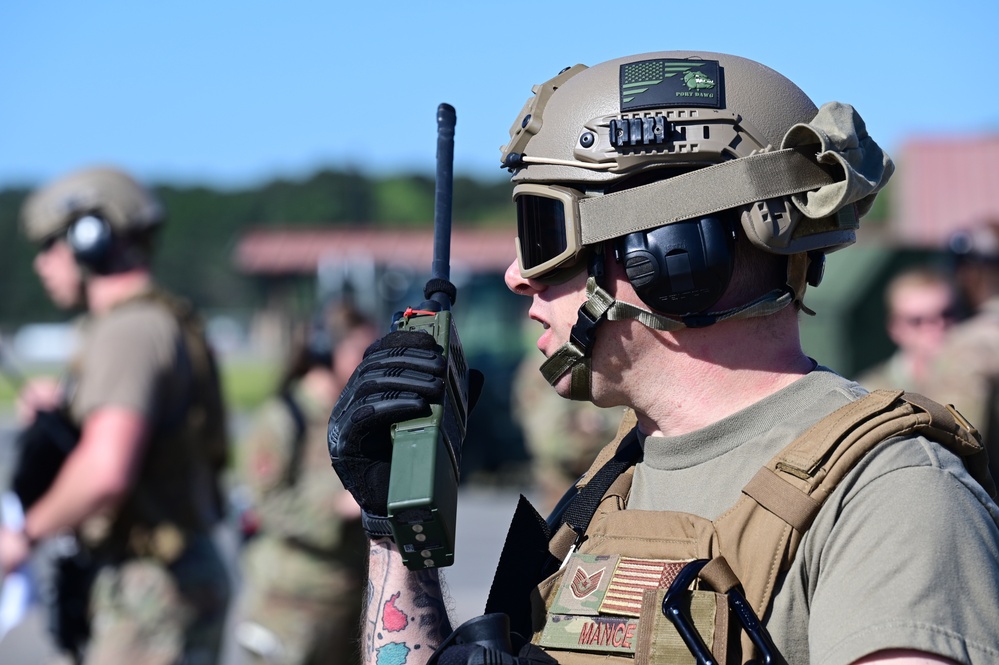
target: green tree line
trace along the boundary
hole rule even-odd
[[[169,218],[160,236],[155,268],[158,279],[168,287],[184,295],[203,308],[253,308],[261,305],[262,291],[253,277],[236,272],[232,258],[236,243],[247,229],[258,226],[285,227],[347,226],[412,227],[433,225],[435,182],[431,175],[413,174],[373,177],[360,172],[326,169],[298,181],[278,179],[250,188],[229,190],[200,186],[183,187],[166,184],[151,184],[165,202]],[[5,295],[0,301],[0,327],[8,329],[29,321],[61,320],[65,317],[50,304],[30,266],[36,250],[22,237],[18,225],[19,210],[29,190],[25,188],[0,189],[0,272]],[[515,214],[510,196],[511,184],[503,177],[492,182],[455,174],[454,183],[453,218],[456,225],[512,224]],[[890,207],[890,192],[885,190],[863,223],[875,224],[887,218]]]
[[[164,201],[169,217],[160,237],[155,266],[157,277],[166,286],[189,297],[201,308],[250,308],[260,306],[261,292],[252,277],[238,273],[233,266],[233,251],[240,236],[252,227],[316,227],[327,226],[429,227],[433,222],[435,189],[433,176],[414,174],[374,177],[355,171],[322,170],[302,180],[274,180],[255,187],[232,190],[150,183]],[[36,250],[21,236],[18,218],[22,203],[31,190],[24,188],[0,189],[0,271],[5,297],[0,300],[0,326],[8,329],[29,321],[61,320],[65,315],[52,308],[30,266]],[[455,174],[452,216],[456,225],[511,224],[514,218],[509,182],[501,178],[491,182]]]

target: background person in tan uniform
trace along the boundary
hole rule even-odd
[[[329,412],[364,349],[377,336],[371,323],[349,304],[341,304],[328,311],[321,322],[297,339],[277,395],[261,407],[239,449],[241,477],[250,493],[250,510],[256,527],[242,555],[244,604],[235,637],[256,663],[288,665],[346,665],[357,663],[361,602],[366,572],[367,550],[357,502],[338,482],[332,482],[326,441]]]
[[[956,289],[952,279],[943,271],[928,267],[919,266],[902,271],[891,279],[885,289],[886,327],[889,337],[898,349],[893,355],[862,373],[857,381],[869,390],[885,388],[900,388],[933,397],[936,392],[932,375],[934,361],[944,344],[948,333],[956,320],[958,306]]]
[[[951,330],[946,344],[937,357],[933,381],[938,401],[951,403],[980,430],[988,450],[993,478],[999,478],[999,220],[988,220],[952,238],[951,249],[955,257],[957,282],[973,314]]]
[[[601,409],[587,402],[565,400],[558,396],[544,379],[539,370],[542,358],[528,353],[518,366],[511,386],[513,415],[523,432],[526,446],[531,456],[531,468],[534,489],[538,494],[539,510],[546,512],[552,509],[570,486],[588,469],[596,454],[615,435],[623,414],[623,408]]]
[[[78,354],[71,364],[64,400],[82,435],[47,493],[29,509],[22,532],[0,531],[0,563],[6,571],[27,558],[35,542],[74,529],[100,566],[91,594],[91,640],[86,652],[86,663],[213,663],[218,655],[229,594],[228,575],[210,534],[222,515],[217,479],[226,455],[225,420],[214,359],[192,307],[158,289],[150,272],[153,239],[164,218],[158,198],[127,174],[115,168],[95,167],[73,172],[39,189],[26,202],[21,215],[26,236],[40,247],[34,266],[55,304],[65,307],[85,305],[89,315]]]
[[[588,525],[561,524],[566,566],[542,583],[528,565],[512,565],[489,596],[513,585],[522,590],[514,650],[523,661],[581,664],[690,662],[688,651],[675,661],[656,649],[673,631],[659,601],[667,565],[752,548],[757,521],[730,540],[710,542],[714,528],[754,478],[779,492],[817,470],[768,464],[807,429],[843,407],[869,402],[862,387],[817,364],[801,350],[798,324],[807,284],[819,284],[824,253],[853,244],[858,223],[894,169],[853,107],[832,101],[819,108],[791,81],[759,63],[726,54],[676,51],[632,55],[588,68],[577,64],[537,87],[511,128],[500,162],[511,170],[518,217],[518,258],[505,273],[509,289],[532,299],[528,316],[537,323],[545,376],[560,396],[633,409],[638,427],[629,438],[645,457],[608,490]],[[848,471],[810,520],[779,524],[782,533],[802,535],[793,559],[773,578],[772,599],[758,612],[788,663],[992,663],[999,652],[994,613],[999,592],[999,508],[951,451],[919,435],[884,439]],[[375,344],[338,401],[331,416],[330,449],[334,467],[371,522],[386,515],[385,473],[394,382],[381,379],[387,367],[416,368],[416,360],[433,351],[422,336],[389,333]],[[366,662],[425,663],[451,630],[436,569],[410,571],[389,537],[372,538],[364,648]],[[503,553],[545,561],[554,541],[541,548],[512,532]],[[473,647],[453,643],[439,656],[441,665],[465,664]],[[744,570],[747,584],[774,574],[774,558]],[[382,396],[380,414],[366,409],[370,393]],[[424,375],[440,378],[439,364],[425,363]],[[437,400],[441,391],[429,382],[423,399]],[[689,527],[683,537],[671,537],[666,525]],[[529,534],[545,531],[528,513]],[[761,506],[755,514],[765,522],[774,514]]]

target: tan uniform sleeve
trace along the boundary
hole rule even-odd
[[[836,490],[804,539],[802,553],[812,590],[808,639],[812,662],[847,663],[871,653],[900,645],[947,656],[959,662],[994,663],[999,647],[995,631],[995,602],[999,595],[999,578],[994,574],[999,564],[999,509],[968,476],[957,456],[923,439],[887,442]]]
[[[169,405],[176,401],[178,388],[170,382],[176,380],[175,368],[182,343],[178,326],[172,316],[163,309],[147,305],[139,305],[112,311],[94,322],[84,343],[80,360],[78,382],[71,404],[74,417],[81,421],[97,409],[111,405],[133,410],[154,421],[159,413],[168,413]]]

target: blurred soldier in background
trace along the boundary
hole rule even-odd
[[[544,358],[533,353],[526,356],[517,368],[512,385],[513,416],[522,429],[528,451],[531,455],[533,488],[538,492],[538,508],[544,512],[550,511],[564,494],[567,487],[572,486],[589,467],[597,453],[614,436],[625,412],[619,408],[599,408],[588,402],[565,400],[552,390],[539,369]]]
[[[376,335],[375,327],[350,305],[340,305],[296,340],[277,394],[262,406],[239,452],[241,479],[249,489],[253,531],[243,555],[244,607],[235,637],[257,663],[289,665],[319,664],[344,665],[357,662],[361,602],[367,563],[367,550],[359,506],[330,471],[326,439],[329,413],[345,382]]]
[[[933,268],[920,266],[904,270],[893,277],[885,288],[886,329],[897,350],[891,357],[867,370],[858,378],[858,382],[869,390],[888,388],[899,388],[933,397],[936,391],[931,378],[932,363],[943,345],[957,314],[957,294],[952,280],[944,273]]]
[[[957,283],[971,311],[971,316],[953,328],[944,347],[939,353],[932,382],[938,401],[952,404],[981,431],[989,456],[989,464],[993,478],[999,478],[999,364],[999,220],[989,220],[968,231],[954,234],[950,248],[954,255]]]
[[[55,304],[65,308],[85,306],[88,312],[80,347],[70,366],[59,399],[80,436],[49,486],[26,512],[23,531],[0,530],[0,566],[9,571],[25,561],[38,541],[72,530],[96,563],[97,574],[90,593],[91,637],[84,658],[86,663],[117,664],[215,663],[221,642],[229,594],[228,574],[211,537],[222,514],[218,478],[226,457],[225,417],[215,360],[193,307],[157,287],[149,268],[155,235],[165,218],[157,197],[127,174],[114,168],[87,168],[72,173],[33,193],[22,208],[23,231],[39,248],[34,267]]]

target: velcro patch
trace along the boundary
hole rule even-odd
[[[688,561],[642,559],[615,555],[599,555],[574,553],[566,565],[559,589],[551,606],[538,643],[546,648],[608,653],[634,653],[638,644],[639,626],[643,598],[658,593],[659,603],[665,590]],[[655,621],[656,617],[642,617],[642,621]],[[661,617],[661,610],[653,613]]]
[[[653,663],[688,664],[693,665],[696,661],[675,627],[661,610],[666,589],[645,592],[644,598],[647,614],[641,620],[640,629],[636,635],[636,662]],[[684,612],[693,624],[695,630],[721,663],[725,663],[727,650],[719,650],[727,645],[717,643],[716,638],[724,639],[728,631],[727,605],[723,596],[712,592],[695,591],[684,598]],[[715,617],[720,597],[723,604],[723,616]],[[720,624],[721,632],[715,633]]]
[[[589,651],[611,653],[635,653],[638,620],[625,617],[549,615],[539,642],[540,646],[578,651]]]
[[[638,617],[641,612],[643,590],[667,589],[682,569],[689,561],[657,560],[620,557],[602,601],[598,613]]]
[[[644,109],[675,107],[699,107],[722,108],[723,91],[719,61],[710,60],[655,59],[623,64],[620,68],[620,108],[622,112]]]
[[[597,615],[612,576],[620,557],[615,555],[595,555],[575,553],[569,560],[562,578],[560,587],[550,610],[552,614],[591,616]]]

